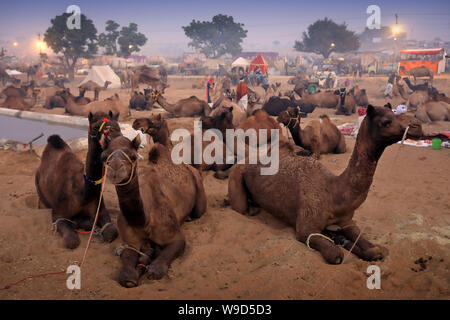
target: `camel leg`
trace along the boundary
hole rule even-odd
[[[314,159],[319,160],[320,158],[320,124],[315,122],[312,125],[311,147],[311,150],[313,154]]]
[[[61,235],[63,239],[63,246],[69,249],[74,249],[78,247],[80,243],[80,239],[76,231],[75,232],[74,224],[68,221],[63,219],[68,219],[65,215],[66,211],[66,207],[61,209],[52,209],[52,221],[53,223],[57,222],[56,227],[56,231]],[[63,220],[57,220],[61,219]]]
[[[158,280],[167,275],[168,269],[173,260],[175,259],[183,253],[185,248],[185,242],[184,235],[179,231],[175,236],[172,242],[171,242],[164,247],[158,256],[149,266],[147,270],[148,274],[147,275],[148,279],[154,280]]]
[[[236,165],[232,167],[229,178],[228,190],[228,194],[230,199],[231,207],[234,210],[243,214],[245,214],[248,208],[248,197],[246,188],[244,184],[243,173],[244,165]]]
[[[115,225],[111,223],[111,219],[109,213],[104,204],[104,202],[102,198],[101,202],[99,215],[97,224],[101,229],[102,227],[102,234],[103,240],[107,242],[111,242],[115,240],[118,236],[118,231]]]
[[[346,152],[346,147],[344,135],[341,134],[340,137],[338,145],[336,148],[335,153],[337,154],[341,154]]]
[[[195,202],[194,208],[190,214],[190,218],[195,219],[199,218],[206,212],[207,208],[207,201],[202,179],[198,171],[194,168],[190,166],[186,166],[191,172],[193,176],[196,189]]]
[[[125,248],[121,255],[122,265],[121,269],[119,273],[119,284],[127,288],[134,287],[138,286],[139,276],[140,276],[136,266],[138,263],[139,255],[135,250]],[[138,250],[141,249],[142,241],[138,234],[128,225],[125,219],[121,213],[118,218],[118,225],[120,236],[125,244]]]
[[[319,234],[322,232],[323,228],[319,226],[311,220],[311,217],[316,215],[311,211],[316,211],[319,209],[312,210],[308,208],[302,208],[297,216],[296,225],[296,236],[297,240],[306,244],[308,238],[311,234],[315,233]],[[341,249],[333,243],[323,237],[319,236],[311,236],[309,242],[309,246],[314,249],[320,252],[322,256],[328,263],[333,264],[338,264],[342,263],[343,259],[343,253]]]
[[[360,250],[353,249],[352,252],[362,259],[368,261],[372,261],[382,259],[383,255],[379,247],[375,246],[370,242],[362,235],[360,237],[360,230],[352,220],[350,223],[346,223],[343,229],[343,233],[345,237],[349,239],[353,244],[359,236],[359,237],[358,241],[355,247],[359,247]]]

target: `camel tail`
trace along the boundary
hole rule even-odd
[[[53,148],[58,149],[63,149],[66,145],[65,141],[58,135],[51,135],[48,139],[48,144],[52,146]]]

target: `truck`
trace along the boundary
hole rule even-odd
[[[373,76],[377,74],[386,74],[394,72],[398,73],[399,64],[398,63],[390,62],[382,60],[375,60],[368,65],[367,70],[369,76]]]

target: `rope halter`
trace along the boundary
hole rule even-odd
[[[125,152],[120,149],[119,149],[117,150],[116,150],[109,155],[105,162],[105,167],[110,169],[113,170],[109,163],[110,158],[116,153],[119,152],[124,156],[131,165],[132,168],[131,171],[129,179],[124,183],[119,183],[117,184],[113,183],[113,185],[118,186],[122,186],[126,185],[130,183],[134,175],[135,170],[136,166],[136,160],[134,163],[130,158]]]

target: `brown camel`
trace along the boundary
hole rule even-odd
[[[354,88],[352,88],[346,93],[342,96],[340,96],[340,100],[338,105],[337,105],[335,114],[338,115],[351,115],[351,114],[356,112],[356,107],[357,105],[356,100],[354,94]]]
[[[71,249],[78,247],[80,240],[75,228],[91,229],[99,202],[101,200],[98,222],[104,240],[111,242],[118,236],[117,228],[112,224],[108,213],[100,196],[101,180],[103,173],[102,163],[100,159],[101,152],[100,139],[110,131],[117,132],[118,124],[112,114],[97,113],[89,115],[89,126],[88,149],[86,160],[86,168],[65,142],[57,135],[53,135],[48,138],[48,143],[42,155],[41,162],[35,176],[35,184],[40,201],[47,207],[52,209],[52,221],[57,232],[61,233],[64,247]],[[117,131],[108,129],[113,126]],[[102,123],[107,119],[106,125]]]
[[[300,108],[289,108],[278,116],[277,121],[284,124],[290,131],[296,145],[311,151],[315,159],[320,159],[320,154],[331,153],[337,153],[335,154],[345,153],[346,147],[345,138],[337,127],[330,120],[327,115],[322,115],[319,120],[312,120],[305,129],[301,129],[300,122],[304,114],[301,113]]]
[[[127,68],[126,69],[121,71],[120,76],[121,86],[123,89],[127,88],[131,88],[132,84],[133,77],[134,75],[133,71]]]
[[[218,115],[219,115],[227,109],[232,108],[233,116],[233,125],[236,127],[243,121],[247,118],[247,114],[240,106],[233,102],[227,97],[223,95],[213,104],[212,109],[212,110],[209,115],[210,116],[214,117]]]
[[[37,99],[36,95],[31,99],[27,99],[25,90],[10,85],[2,91],[2,95],[6,96],[6,98],[2,105],[3,108],[16,109],[16,110],[27,111],[31,110],[35,106]]]
[[[355,85],[350,91],[354,90],[353,91],[353,95],[357,106],[360,106],[367,107],[369,103],[368,98],[366,91],[366,89],[360,89],[358,85]]]
[[[140,141],[139,135],[132,141],[122,136],[116,138],[109,143],[107,148],[102,154],[102,160],[107,167],[107,180],[115,185],[121,212],[118,218],[119,235],[126,246],[121,253],[122,267],[119,274],[119,283],[125,287],[137,287],[141,271],[146,271],[148,279],[160,279],[165,276],[172,261],[183,253],[185,246],[185,239],[181,229],[182,223],[187,219],[199,218],[206,212],[207,202],[202,180],[197,170],[184,164],[178,165],[173,164],[170,155],[170,151],[164,146],[158,143],[154,145],[149,154],[149,162],[141,171],[137,171],[137,160]],[[159,255],[150,263],[151,256],[141,252],[142,248],[147,246],[148,242],[161,249]],[[146,258],[139,261],[140,255]],[[145,266],[137,266],[139,262]]]
[[[104,86],[102,87],[95,82],[91,80],[90,80],[85,83],[79,86],[79,96],[84,97],[85,92],[88,91],[93,91],[94,93],[94,101],[98,101],[99,99],[99,94],[101,90],[106,90],[107,88],[111,83],[110,81],[105,81]]]
[[[179,100],[175,103],[169,103],[163,96],[161,92],[154,90],[153,92],[154,94],[150,96],[148,103],[151,105],[156,101],[161,107],[174,116],[179,117],[192,117],[204,115],[209,116],[211,109],[205,101],[200,99],[195,96]]]
[[[66,108],[67,102],[67,96],[68,96],[78,105],[84,105],[90,103],[90,99],[85,97],[78,96],[76,97],[71,94],[69,88],[67,88],[57,92],[54,96],[48,98],[46,102],[43,106],[43,107],[47,109],[51,109],[59,107],[62,108]]]
[[[419,91],[415,91],[411,94],[408,96],[408,100],[406,104],[411,111],[417,110],[418,106],[425,103],[430,100],[430,96],[429,95],[428,90],[421,90]]]
[[[144,65],[137,68],[134,73],[132,80],[132,88],[131,93],[135,91],[139,84],[146,84],[154,89],[159,91],[164,92],[164,89],[168,87],[167,82],[167,73],[164,68],[160,67],[153,69],[148,67]]]
[[[436,121],[450,121],[450,104],[443,101],[429,101],[420,104],[417,108],[417,110],[415,113],[415,117],[424,123],[428,123]]]
[[[310,107],[315,106],[321,108],[335,108],[338,106],[339,102],[339,94],[336,94],[335,91],[323,91],[317,93],[305,95],[301,100],[302,102],[302,106],[306,107]]]
[[[296,231],[296,239],[319,251],[327,262],[333,264],[343,263],[343,254],[340,248],[321,234],[326,229],[332,229],[347,239],[343,244],[347,250],[355,244],[352,252],[364,260],[372,261],[383,258],[381,250],[366,240],[352,219],[356,210],[366,199],[375,171],[377,163],[386,147],[401,140],[408,125],[407,137],[417,139],[423,135],[419,120],[405,114],[396,115],[388,108],[368,105],[367,114],[361,124],[353,152],[346,170],[337,177],[329,171],[319,162],[310,157],[299,157],[294,155],[290,147],[280,145],[279,170],[275,175],[260,175],[261,165],[238,164],[231,169],[228,190],[232,208],[242,214],[247,213],[249,198],[260,207],[294,227]]]
[[[434,71],[424,66],[423,66],[412,68],[408,71],[407,72],[404,66],[401,66],[400,69],[403,73],[409,76],[413,76],[415,85],[416,83],[416,78],[421,77],[429,77],[430,83],[432,83],[434,75]]]
[[[85,105],[79,105],[75,103],[71,95],[66,92],[60,95],[65,98],[66,102],[67,102],[65,108],[66,112],[72,115],[81,116],[86,116],[90,113],[102,112],[106,113],[111,111],[116,115],[120,115],[118,119],[122,121],[129,118],[129,108],[121,103],[120,98],[117,93],[113,96],[102,101],[94,101]]]

